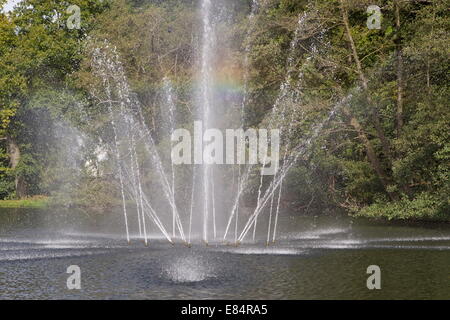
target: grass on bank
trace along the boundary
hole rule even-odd
[[[48,206],[49,202],[49,198],[44,196],[35,196],[29,198],[17,200],[0,200],[0,208],[44,208]]]

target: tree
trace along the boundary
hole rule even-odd
[[[83,8],[83,18],[80,29],[68,29],[67,20],[71,13],[67,11],[69,4],[64,2],[51,0],[42,1],[38,0],[27,0],[21,2],[16,9],[8,14],[0,13],[0,85],[3,89],[0,93],[0,116],[2,135],[8,146],[7,149],[10,153],[10,166],[16,173],[16,196],[21,197],[27,196],[26,179],[15,169],[20,165],[23,154],[21,150],[22,144],[31,142],[21,140],[21,127],[34,126],[26,116],[32,97],[48,87],[57,88],[64,88],[67,84],[67,77],[77,69],[82,58],[81,53],[81,42],[92,25],[94,16],[102,11],[108,4],[96,1],[82,0],[70,2]],[[43,105],[42,112],[48,112]],[[30,156],[39,157],[38,153]],[[17,124],[11,126],[11,121]]]

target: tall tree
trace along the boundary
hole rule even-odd
[[[400,137],[403,125],[403,94],[404,90],[403,75],[403,58],[402,47],[401,28],[400,5],[400,0],[394,0],[395,14],[395,18],[396,34],[395,38],[396,46],[397,70],[397,104],[396,121],[397,137]]]
[[[24,141],[20,141],[20,122],[34,120],[26,116],[30,101],[34,95],[43,90],[65,88],[67,77],[77,69],[82,58],[81,51],[81,41],[86,35],[93,23],[93,17],[104,9],[107,4],[99,1],[87,0],[77,0],[70,3],[52,0],[23,0],[14,10],[7,14],[0,14],[0,85],[2,89],[0,93],[0,117],[2,134],[8,145],[7,149],[10,153],[10,163],[12,170],[20,166],[23,153],[21,147]],[[14,170],[16,174],[16,195],[21,198],[27,195],[26,181],[18,170]],[[75,4],[81,9],[81,22],[79,26],[67,24],[77,14],[76,10],[67,10]],[[34,125],[30,123],[24,123],[24,127]],[[11,121],[16,122],[15,126],[10,125]]]

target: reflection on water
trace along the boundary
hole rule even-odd
[[[75,212],[56,214],[33,210],[1,210],[0,215],[0,299],[188,299],[399,299],[450,299],[450,226],[445,224],[386,224],[330,218],[286,218],[280,225],[280,240],[267,248],[263,239],[258,243],[249,243],[238,247],[219,244],[206,247],[200,244],[188,248],[179,243],[173,246],[164,241],[156,234],[152,235],[149,247],[145,247],[135,234],[129,246],[120,230],[120,223],[114,224],[111,220],[94,222],[89,218],[81,219]],[[372,292],[366,288],[367,267],[373,264],[380,265],[382,272],[382,290]],[[76,264],[82,269],[82,291],[70,291],[66,289],[67,267]]]

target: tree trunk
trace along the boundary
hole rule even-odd
[[[427,57],[426,66],[426,81],[429,98],[431,95],[431,81],[430,77],[431,77],[430,71],[431,63],[430,58],[431,60],[431,54],[432,46],[431,43],[428,47]],[[433,19],[431,29],[431,36],[430,34],[431,40],[434,36],[434,30],[436,14],[435,10],[433,8]]]
[[[8,137],[7,140],[7,149],[9,157],[11,169],[15,170],[20,161],[21,155],[19,147],[14,138]],[[19,199],[23,198],[27,196],[27,189],[26,184],[23,178],[16,174],[15,177],[15,185],[16,197]]]
[[[397,138],[401,137],[402,130],[404,123],[403,109],[404,99],[404,79],[402,41],[400,31],[401,26],[400,13],[400,5],[399,0],[394,0],[395,10],[395,14],[396,36],[395,41],[396,49],[397,71],[397,99],[396,122],[396,128]],[[402,183],[401,186],[402,190],[409,196],[411,192],[407,184]],[[397,159],[400,155],[396,155]]]
[[[357,67],[357,71],[363,88],[366,92],[367,96],[367,101],[369,106],[372,110],[371,114],[373,122],[377,135],[381,142],[383,151],[387,159],[390,159],[390,145],[383,132],[377,108],[369,95],[368,88],[368,82],[366,77],[363,71],[361,62],[359,58],[354,40],[352,36],[349,22],[348,17],[348,13],[345,3],[344,5],[345,0],[340,0],[341,6],[342,18],[345,28],[347,37],[352,53],[352,55]]]
[[[404,89],[403,78],[403,63],[402,48],[400,30],[401,25],[400,18],[400,7],[399,0],[396,0],[395,3],[396,31],[397,35],[396,36],[396,47],[397,69],[397,109],[396,116],[397,124],[396,122],[397,136],[398,139],[401,135],[403,124],[403,93]]]
[[[385,191],[389,196],[393,200],[397,200],[398,198],[396,194],[388,191],[389,180],[383,169],[379,160],[377,157],[373,147],[371,143],[358,120],[350,112],[347,107],[343,107],[343,111],[346,116],[350,118],[350,125],[354,128],[358,135],[358,137],[364,145],[366,149],[367,155],[368,158],[373,170],[374,170],[382,184]]]

